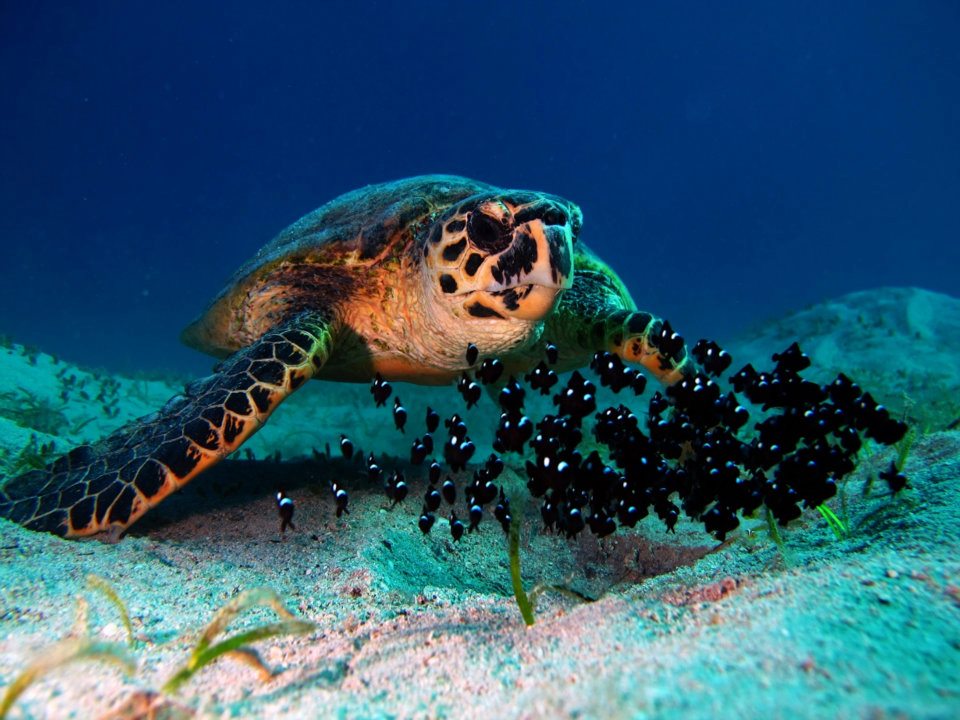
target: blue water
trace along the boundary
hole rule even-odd
[[[667,317],[688,337],[728,338],[752,322],[850,291],[884,285],[916,285],[960,296],[960,7],[955,2],[769,3],[589,3],[568,1],[539,3],[309,2],[266,11],[259,2],[4,3],[0,8],[0,233],[3,245],[0,332],[81,363],[119,370],[202,371],[211,361],[179,345],[178,334],[237,267],[286,224],[343,191],[372,182],[431,172],[458,173],[500,185],[548,190],[579,202],[586,213],[583,238],[620,271],[641,307]]]

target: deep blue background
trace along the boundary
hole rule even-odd
[[[591,2],[356,2],[289,3],[268,12],[258,3],[133,2],[0,4],[0,258],[0,332],[85,364],[117,369],[203,370],[211,361],[177,344],[179,329],[201,310],[235,268],[287,223],[341,192],[372,182],[428,172],[460,173],[501,185],[549,190],[579,202],[585,211],[584,237],[621,272],[641,306],[667,317],[687,336],[723,339],[754,321],[849,291],[885,285],[918,285],[960,296],[960,8],[957,2],[837,3]]]

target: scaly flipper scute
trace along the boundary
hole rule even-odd
[[[46,467],[9,480],[0,491],[0,515],[33,529],[75,538],[106,531],[118,535],[156,504],[236,449],[260,428],[280,402],[314,375],[328,359],[331,342],[331,324],[312,312],[284,323],[219,364],[216,374],[189,384],[183,394],[172,398],[160,412],[135,421],[95,444],[79,446]]]

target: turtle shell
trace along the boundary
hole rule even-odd
[[[237,311],[246,298],[264,283],[282,281],[285,272],[293,273],[304,265],[335,267],[345,283],[319,286],[316,307],[323,307],[326,298],[322,297],[325,287],[340,291],[330,302],[343,297],[342,287],[348,285],[352,266],[372,264],[385,256],[406,236],[403,230],[466,197],[493,190],[492,186],[465,178],[447,175],[427,175],[364,187],[340,196],[294,222],[241,266],[203,314],[184,329],[181,338],[186,344],[213,355],[224,356],[252,341]]]

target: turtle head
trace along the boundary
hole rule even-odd
[[[461,202],[441,215],[430,229],[424,248],[426,281],[432,284],[437,301],[462,310],[461,317],[475,319],[512,319],[534,321],[542,319],[554,309],[563,290],[570,288],[573,282],[573,245],[580,230],[582,215],[578,206],[559,197],[531,192],[509,192],[475,195]]]

